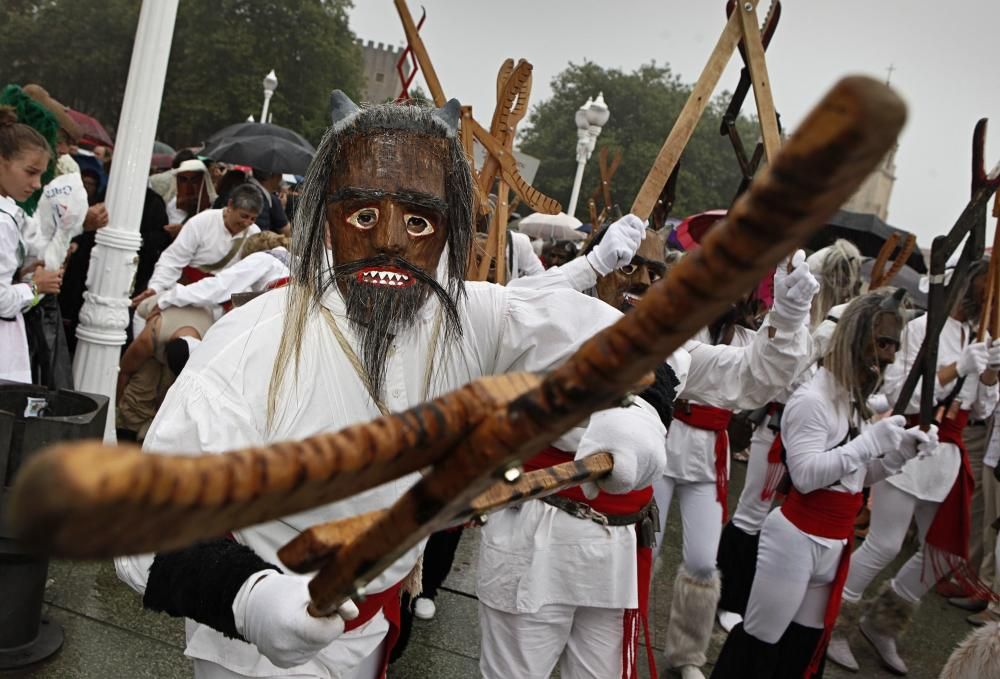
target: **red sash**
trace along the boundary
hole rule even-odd
[[[266,290],[271,290],[287,286],[290,281],[290,277],[286,276],[270,282],[265,287]]]
[[[400,598],[402,585],[402,581],[388,589],[366,597],[364,601],[356,602],[360,614],[354,619],[345,623],[345,633],[361,626],[370,621],[381,610],[390,626],[387,634],[380,674],[380,679],[385,679],[392,650],[398,640],[401,623],[401,609]]]
[[[638,678],[637,667],[638,635],[640,624],[643,630],[648,662],[652,678],[659,676],[655,664],[649,626],[649,600],[651,584],[653,552],[652,548],[639,547],[637,553],[638,609],[625,609],[623,617],[623,638],[622,679]],[[640,512],[653,498],[652,486],[620,495],[600,491],[595,499],[587,499],[578,485],[559,492],[559,496],[588,505],[595,510],[604,514],[621,516]],[[573,460],[573,454],[552,447],[548,447],[524,463],[524,471],[531,471]]]
[[[182,269],[181,276],[179,280],[180,284],[188,285],[209,277],[212,277],[214,274],[202,270],[193,266],[187,266]]]
[[[727,499],[728,495],[728,465],[729,443],[727,430],[733,413],[723,409],[689,402],[685,408],[679,407],[674,410],[674,418],[692,427],[715,432],[715,461],[717,500],[722,508],[722,524],[728,521]]]
[[[848,575],[855,518],[863,503],[862,493],[853,494],[822,489],[801,495],[793,486],[781,508],[782,512],[791,523],[804,532],[824,538],[849,540],[842,551],[824,614],[824,631],[803,678],[808,679],[818,671],[840,609],[843,589]]]
[[[937,580],[951,574],[970,596],[982,599],[997,600],[997,594],[993,592],[988,583],[982,581],[968,563],[969,538],[971,533],[971,504],[975,483],[962,433],[969,420],[969,410],[960,410],[954,418],[945,417],[938,425],[939,439],[942,443],[954,444],[960,451],[961,464],[953,485],[945,499],[941,502],[925,537],[924,552]],[[917,416],[910,416],[909,424],[914,427],[918,422]]]
[[[783,443],[780,432],[778,430],[767,454],[767,467],[764,485],[761,492],[761,501],[769,501],[773,498],[785,475],[786,471],[785,465],[782,459]],[[768,419],[781,409],[781,404],[771,403],[768,412]]]

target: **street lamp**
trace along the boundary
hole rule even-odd
[[[272,68],[263,80],[264,96],[264,101],[260,121],[265,124],[268,120],[268,116],[269,102],[278,85],[278,81],[274,70]]]
[[[576,155],[578,164],[569,205],[566,212],[570,217],[574,215],[578,201],[585,165],[595,148],[596,140],[610,116],[610,112],[601,91],[596,99],[588,98],[587,102],[578,109],[575,116],[578,138]]]

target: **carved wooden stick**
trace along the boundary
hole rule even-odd
[[[442,456],[481,419],[540,381],[535,375],[513,374],[484,379],[405,412],[308,439],[216,455],[182,456],[142,453],[137,446],[108,447],[97,442],[60,445],[33,457],[19,471],[10,502],[10,522],[21,538],[52,556],[94,558],[167,550],[342,499],[430,465]]]
[[[460,525],[469,520],[534,499],[543,498],[566,488],[597,480],[609,474],[613,467],[613,457],[606,453],[598,453],[585,458],[525,473],[513,482],[497,481],[473,500],[470,506],[451,519],[450,525]],[[384,516],[388,510],[379,510],[361,515],[314,526],[306,530],[279,550],[278,555],[283,564],[292,571],[303,573],[315,571],[335,559],[340,549],[352,542]]]
[[[586,415],[616,401],[646,372],[652,370],[699,329],[712,320],[822,224],[854,192],[893,144],[905,119],[905,105],[887,86],[866,77],[842,79],[804,121],[797,132],[746,194],[736,202],[723,223],[710,231],[700,248],[681,261],[666,278],[652,287],[633,312],[590,340],[563,366],[546,376],[543,383],[486,420],[428,475],[397,501],[364,535],[340,551],[335,562],[324,567],[309,585],[314,607],[319,612],[331,611],[426,536],[442,527],[491,483],[490,469],[502,468],[532,455]]]

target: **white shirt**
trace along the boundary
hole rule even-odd
[[[12,198],[0,195],[0,318],[14,320],[0,320],[0,379],[31,383],[29,351],[22,313],[30,306],[34,298],[30,285],[23,283],[14,284],[13,280],[23,262],[24,250],[21,240],[20,225],[18,221],[23,213]]]
[[[888,479],[889,483],[921,500],[936,502],[943,501],[953,486],[961,464],[960,451],[956,445],[942,442],[931,455],[914,458],[907,462],[900,473]],[[894,363],[887,368],[883,390],[891,403],[895,403],[926,335],[927,315],[909,321],[901,335],[901,348]],[[996,408],[998,399],[998,385],[988,386],[982,384],[977,376],[969,375],[957,399],[973,418],[985,418]],[[937,369],[958,361],[963,348],[974,338],[974,331],[968,325],[949,317],[940,333]],[[954,381],[943,385],[935,378],[935,402],[939,402],[950,394],[955,385]],[[914,414],[919,412],[921,379],[915,389],[906,413]]]
[[[260,232],[260,228],[253,224],[235,236],[226,229],[223,220],[223,209],[203,211],[191,218],[183,227],[171,245],[161,254],[148,285],[152,289],[159,293],[165,292],[174,286],[180,278],[184,267],[189,266],[201,267],[214,265],[227,256],[235,241]],[[231,266],[241,259],[239,251],[225,266]]]
[[[169,307],[200,306],[214,309],[230,300],[233,295],[242,292],[258,292],[266,289],[267,285],[289,275],[289,267],[277,257],[265,251],[253,253],[221,271],[217,274],[188,285],[179,284],[157,296],[157,304],[162,310]],[[275,249],[287,253],[283,247]]]
[[[638,582],[636,574],[636,539],[634,526],[604,527],[588,520],[582,520],[540,501],[529,501],[520,507],[502,510],[491,515],[482,532],[476,591],[482,603],[507,613],[533,613],[549,603],[608,608],[636,608],[638,604]],[[770,317],[748,346],[710,345],[692,339],[667,360],[679,379],[678,396],[728,408],[753,408],[768,402],[800,371],[812,351],[808,328],[803,324],[794,329],[775,327],[775,337],[769,337]],[[573,450],[572,436],[568,435],[556,446],[564,450]],[[714,461],[710,481],[714,479]],[[675,419],[670,431],[679,423]]]
[[[788,401],[782,417],[781,434],[786,454],[786,462],[792,482],[798,491],[806,494],[823,488],[840,492],[858,493],[866,486],[881,480],[887,476],[887,471],[878,459],[862,464],[845,441],[852,423],[859,435],[870,425],[866,422],[859,422],[856,415],[850,412],[850,401],[846,390],[838,384],[830,372],[821,367],[812,378],[801,386]],[[845,544],[845,540],[824,538],[806,533],[814,541],[824,545]]]
[[[374,419],[380,414],[319,312],[309,315],[304,333],[298,379],[289,372],[277,400],[286,407],[276,414],[271,430],[266,425],[268,387],[279,341],[284,330],[287,289],[279,289],[233,311],[212,327],[169,392],[146,437],[145,448],[156,451],[217,453],[239,447],[306,437]],[[387,365],[384,400],[390,411],[401,411],[463,385],[481,376],[514,371],[545,371],[564,361],[583,341],[618,318],[621,314],[599,301],[567,290],[542,293],[509,289],[485,283],[466,283],[467,298],[458,304],[464,334],[455,347],[437,347],[428,394],[423,391],[437,304],[432,298],[420,312],[417,322],[395,339]],[[380,614],[365,625],[342,636],[313,661],[289,673],[275,668],[251,645],[228,639],[204,625],[189,623],[186,655],[224,664],[229,669],[253,676],[279,676],[290,673],[324,677],[341,677],[377,647],[388,624]],[[344,500],[234,533],[268,562],[279,563],[275,552],[301,529],[320,523],[388,507],[420,477],[416,473]],[[420,543],[370,584],[369,592],[383,591],[400,580],[411,570],[424,546]],[[144,590],[149,557],[120,558],[116,563],[120,577],[137,590]],[[342,298],[334,285],[323,302],[340,322],[340,328],[353,347],[358,343],[344,315]]]
[[[538,275],[546,271],[531,245],[531,239],[525,234],[511,231],[507,234],[511,244],[511,255],[508,265],[508,274],[510,280],[523,277]]]

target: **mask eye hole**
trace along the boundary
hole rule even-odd
[[[360,229],[367,230],[377,226],[379,219],[379,209],[375,207],[365,207],[356,211],[347,218],[346,222]]]
[[[638,266],[630,263],[619,267],[619,271],[623,274],[627,276],[631,276],[638,270]]]
[[[423,237],[431,235],[435,230],[434,225],[423,216],[412,214],[404,214],[404,220],[407,231],[412,237]]]

